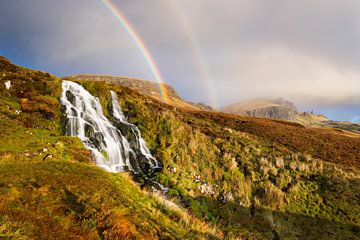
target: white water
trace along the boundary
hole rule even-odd
[[[97,165],[110,172],[120,172],[129,170],[135,173],[146,172],[151,172],[160,167],[158,162],[151,154],[144,141],[141,137],[139,129],[135,125],[128,123],[118,103],[116,93],[111,91],[111,112],[114,122],[110,122],[104,115],[98,98],[94,97],[90,93],[77,83],[69,81],[62,81],[62,87],[61,104],[65,106],[66,122],[66,135],[79,137],[87,149],[91,150],[94,156]]]

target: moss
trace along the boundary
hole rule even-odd
[[[103,150],[102,152],[101,152],[103,156],[104,156],[106,160],[109,160],[109,157],[107,152]]]

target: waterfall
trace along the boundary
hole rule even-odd
[[[116,93],[111,90],[111,100],[110,113],[113,121],[109,121],[105,116],[98,98],[94,97],[80,85],[74,82],[64,80],[62,83],[62,94],[60,99],[61,105],[64,106],[66,118],[65,131],[65,135],[77,136],[83,143],[93,154],[97,165],[102,168],[110,172],[116,172],[131,171],[136,174],[143,173],[148,175],[153,173],[161,168],[159,162],[153,157],[141,136],[139,129],[134,125],[127,121],[119,105]]]

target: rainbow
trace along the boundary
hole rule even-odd
[[[127,32],[141,52],[149,66],[155,79],[159,85],[160,90],[162,98],[165,103],[169,103],[169,96],[167,88],[163,81],[163,79],[161,75],[158,67],[155,61],[147,47],[134,28],[126,18],[124,14],[120,10],[111,0],[98,0],[106,6],[106,7],[113,15]]]
[[[188,40],[188,42],[191,48],[204,83],[209,99],[210,105],[216,108],[218,107],[216,93],[215,95],[213,81],[211,77],[210,72],[207,66],[207,63],[202,52],[200,45],[191,25],[187,17],[184,12],[178,4],[173,0],[168,0],[168,2],[172,8],[175,12],[177,18]]]

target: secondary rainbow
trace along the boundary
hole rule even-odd
[[[158,67],[150,52],[146,46],[144,42],[140,37],[134,28],[126,18],[125,16],[115,4],[110,0],[98,0],[106,6],[106,7],[113,15],[119,22],[127,32],[139,49],[147,62],[150,68],[155,79],[159,85],[161,94],[164,102],[167,103],[169,102],[169,97],[167,89],[160,72]]]
[[[199,43],[196,35],[191,24],[188,19],[188,18],[183,10],[175,0],[168,0],[167,2],[174,11],[177,19],[187,39],[190,46],[199,70],[202,76],[203,83],[206,90],[209,103],[211,106],[217,108],[218,104],[216,93],[215,95],[213,80],[211,77],[210,71],[207,66],[207,62],[205,58]]]

